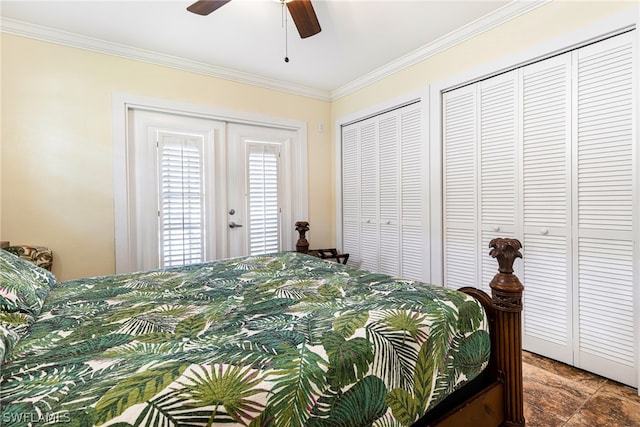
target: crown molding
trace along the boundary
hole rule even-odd
[[[172,68],[245,84],[331,102],[361,89],[478,35],[539,7],[552,0],[513,0],[512,2],[448,34],[354,80],[332,91],[326,91],[298,85],[235,70],[216,66],[93,38],[7,18],[0,18],[0,31],[6,33],[81,49]]]
[[[449,33],[444,36],[358,78],[332,91],[330,98],[334,101],[359,90],[426,59],[498,26],[548,3],[553,0],[513,0],[512,2],[464,26]]]
[[[297,85],[283,81],[271,79],[248,73],[198,62],[124,45],[93,38],[42,26],[2,17],[0,21],[0,31],[6,33],[44,41],[76,48],[172,68],[236,82],[326,101],[330,101],[330,92]]]

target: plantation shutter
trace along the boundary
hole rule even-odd
[[[274,144],[248,143],[247,147],[248,165],[248,182],[249,254],[254,255],[280,251],[280,215],[279,192],[279,147]]]
[[[203,137],[163,132],[158,132],[159,199],[160,264],[161,268],[179,265],[185,265],[204,261],[204,200],[203,177]]]

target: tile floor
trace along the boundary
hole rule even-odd
[[[525,351],[523,355],[524,412],[527,427],[640,427],[640,398],[635,389],[561,363]]]

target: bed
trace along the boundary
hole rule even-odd
[[[0,381],[0,425],[202,426],[206,425],[281,426],[478,426],[523,425],[520,321],[522,286],[511,270],[521,244],[513,239],[494,239],[491,252],[501,267],[491,284],[493,298],[471,287],[456,291],[368,272],[301,253],[291,252],[236,258],[176,268],[55,283],[52,274],[0,250],[0,356],[3,360]]]

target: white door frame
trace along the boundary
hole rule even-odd
[[[130,167],[127,154],[133,141],[133,135],[129,135],[128,111],[132,109],[142,109],[210,119],[231,123],[247,124],[291,130],[297,132],[297,144],[291,147],[290,159],[291,163],[291,217],[295,220],[302,220],[308,218],[308,194],[307,123],[302,121],[247,112],[224,109],[205,105],[194,104],[124,93],[113,93],[112,98],[113,138],[113,152],[114,218],[114,238],[116,274],[138,270],[135,248],[135,217],[131,214],[132,199],[129,189],[135,177],[131,176]],[[226,219],[226,206],[221,206],[216,211],[216,215]],[[294,247],[294,242],[284,241],[282,250],[288,250]],[[226,241],[218,243],[217,248],[227,248],[226,237],[222,237]],[[224,251],[218,251],[217,257],[225,257]],[[295,224],[290,224],[292,230]]]

